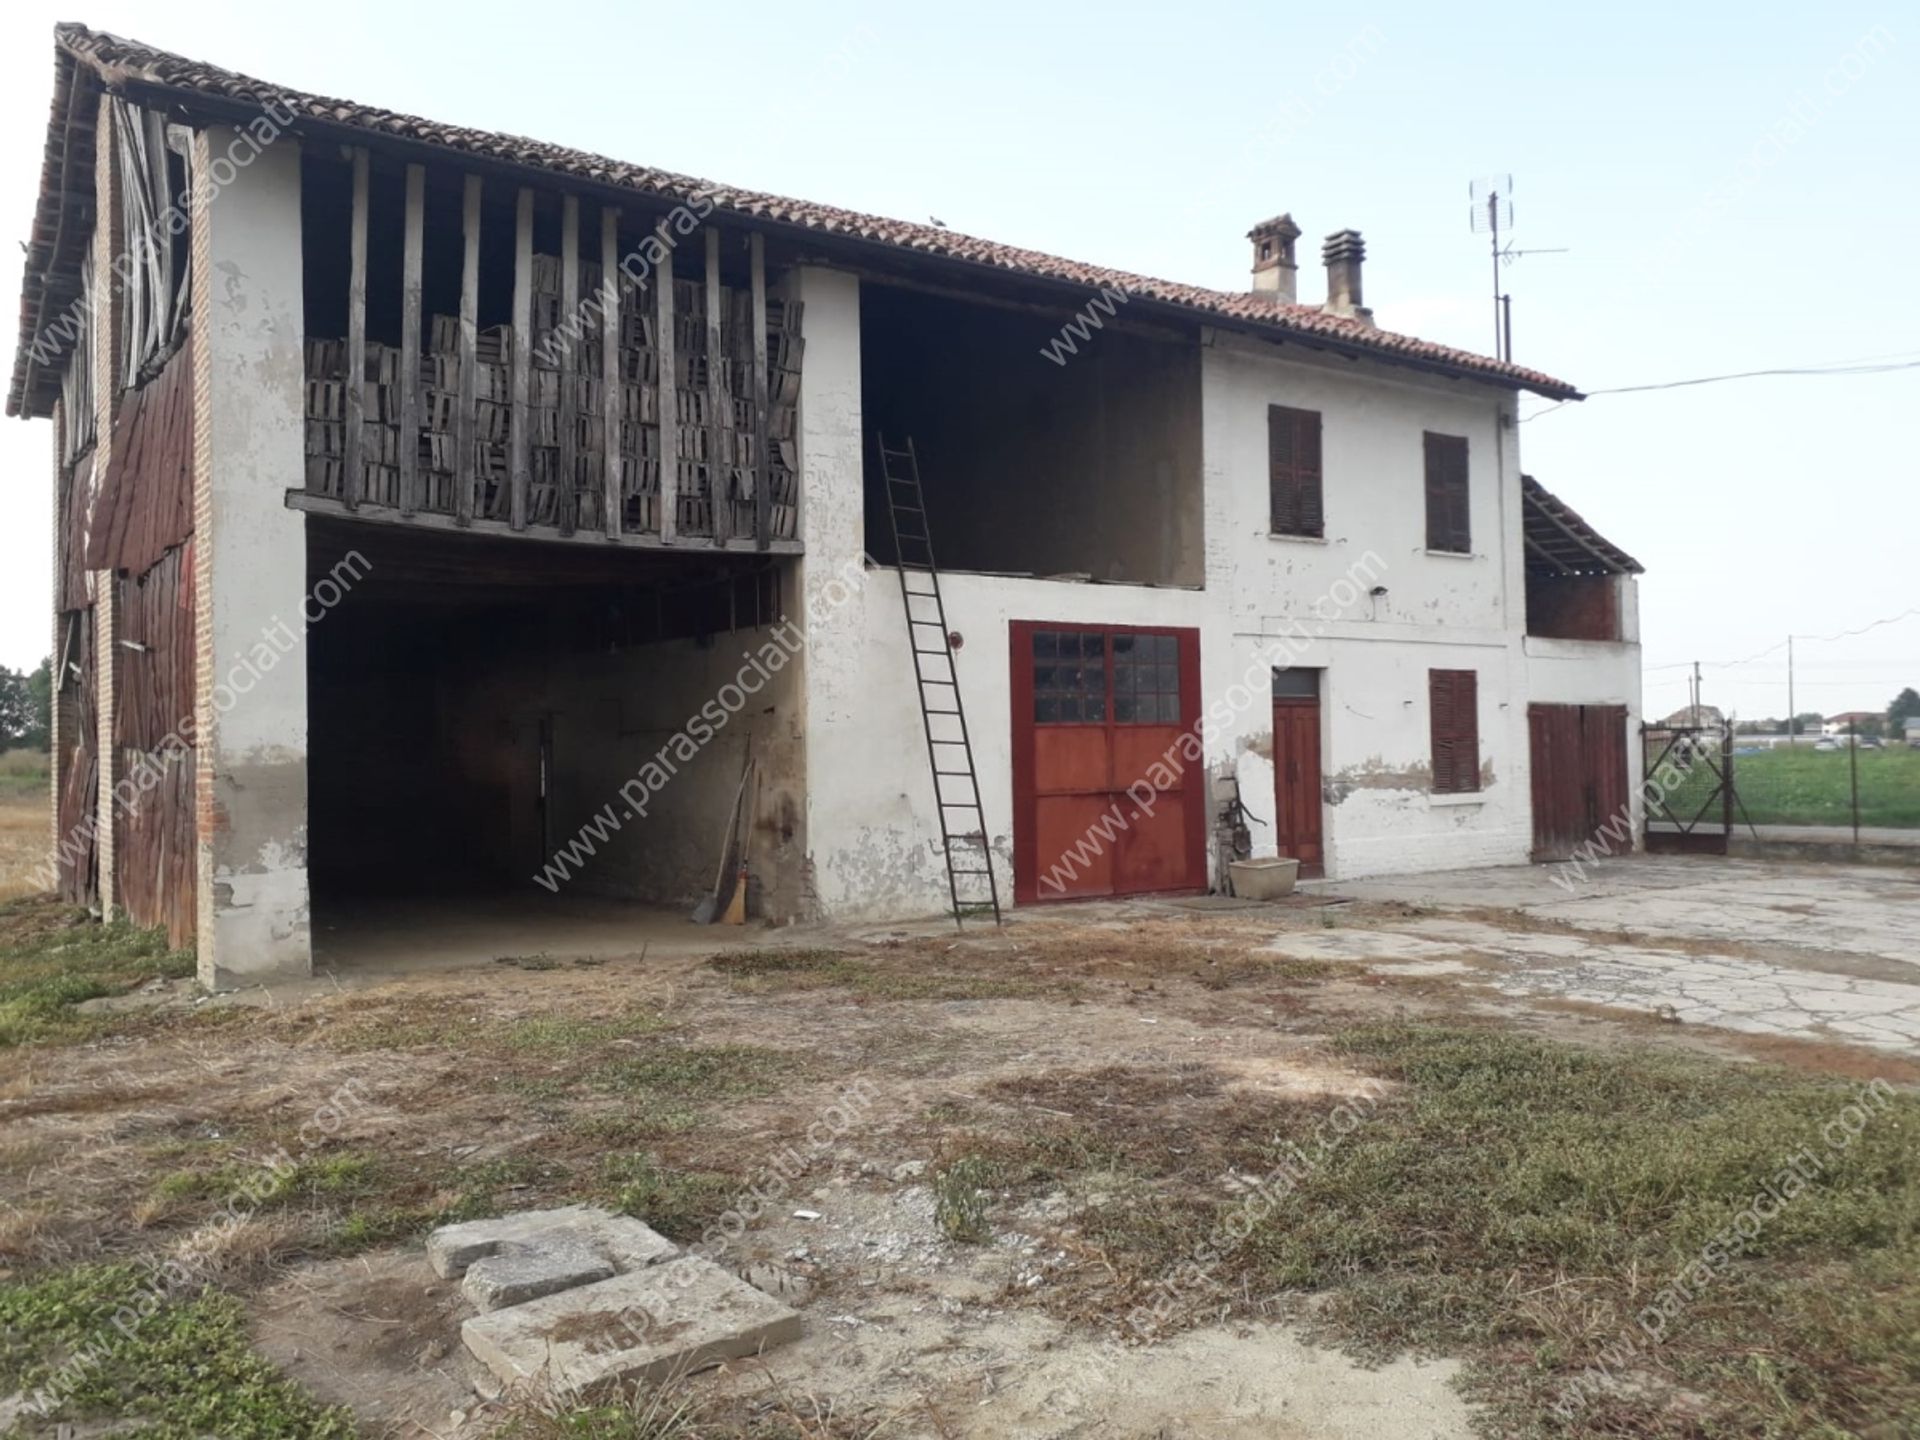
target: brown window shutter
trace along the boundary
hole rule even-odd
[[[1471,550],[1468,474],[1468,443],[1466,438],[1427,432],[1424,436],[1424,461],[1427,549],[1465,554]]]
[[[1436,793],[1451,793],[1453,789],[1453,695],[1450,671],[1429,670],[1429,694],[1431,754],[1431,788]]]
[[[1320,537],[1325,533],[1321,470],[1321,414],[1275,405],[1268,408],[1270,488],[1270,532],[1277,534]]]
[[[1322,481],[1321,440],[1322,417],[1319,412],[1301,411],[1296,426],[1296,480],[1300,510],[1301,534],[1321,538],[1325,529]]]
[[[1432,788],[1435,793],[1472,793],[1480,789],[1477,724],[1477,673],[1469,670],[1434,670],[1429,671],[1430,730],[1432,754]]]

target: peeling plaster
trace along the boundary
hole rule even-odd
[[[1396,768],[1377,755],[1356,766],[1345,767],[1327,774],[1323,781],[1323,801],[1330,806],[1338,806],[1358,790],[1427,791],[1431,789],[1431,768],[1429,762],[1417,761]]]
[[[244,314],[249,306],[245,286],[245,274],[234,261],[217,261],[214,265],[222,280],[222,304],[235,315]]]

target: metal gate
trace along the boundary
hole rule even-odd
[[[1651,853],[1669,853],[1726,855],[1734,823],[1736,792],[1730,727],[1643,725],[1646,850]]]

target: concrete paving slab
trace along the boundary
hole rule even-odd
[[[446,1279],[462,1276],[473,1263],[508,1246],[573,1239],[598,1249],[616,1270],[623,1273],[655,1264],[678,1253],[677,1246],[638,1220],[592,1207],[578,1205],[522,1213],[442,1227],[428,1236],[427,1257],[436,1274]]]
[[[1465,951],[1503,962],[1479,977],[1510,995],[1600,1004],[1762,1035],[1851,1043],[1920,1055],[1920,871],[1696,858],[1624,857],[1597,865],[1510,867],[1342,883],[1342,890],[1361,898],[1416,903],[1436,911],[1373,929],[1289,932],[1273,942],[1280,953],[1369,960],[1384,969],[1394,960],[1440,963]],[[1538,928],[1535,916],[1577,928],[1577,933]],[[1528,918],[1505,926],[1496,912],[1504,908]]]
[[[688,1256],[472,1318],[461,1328],[468,1350],[505,1385],[542,1387],[576,1397],[617,1382],[661,1382],[727,1359],[756,1354],[800,1338],[802,1322],[797,1312],[706,1260]]]
[[[484,1313],[613,1277],[617,1270],[598,1247],[570,1237],[576,1232],[562,1230],[524,1244],[514,1243],[474,1261],[467,1269],[462,1288],[468,1300]],[[550,1238],[555,1233],[570,1238]]]

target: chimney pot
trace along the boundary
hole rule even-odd
[[[1360,233],[1352,229],[1344,229],[1327,237],[1323,246],[1323,258],[1327,274],[1327,299],[1323,308],[1327,313],[1372,324],[1372,313],[1363,304],[1362,271],[1366,247]]]
[[[1269,297],[1279,304],[1297,304],[1297,266],[1295,258],[1295,243],[1302,232],[1289,215],[1283,213],[1259,224],[1247,233],[1253,244],[1252,293]]]

